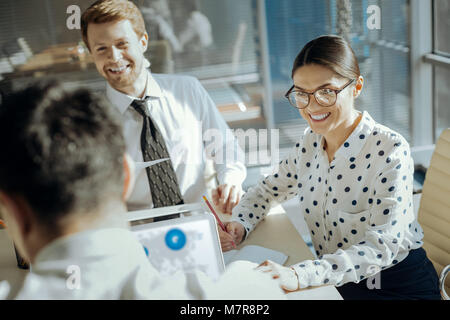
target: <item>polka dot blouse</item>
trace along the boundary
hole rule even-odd
[[[327,154],[323,147],[323,136],[313,133],[308,127],[300,140],[291,151],[286,159],[281,161],[275,173],[265,178],[247,192],[233,211],[232,220],[241,223],[247,231],[247,236],[265,216],[272,206],[297,196],[299,203],[298,209],[304,216],[310,231],[317,259],[304,261],[293,266],[299,277],[299,283],[301,288],[326,284],[341,285],[348,282],[358,282],[373,275],[373,271],[388,268],[402,261],[408,254],[409,250],[419,248],[422,244],[423,232],[414,215],[412,201],[413,172],[414,168],[408,143],[401,135],[374,121],[368,113],[364,112],[360,123],[336,153],[334,159],[329,163]]]

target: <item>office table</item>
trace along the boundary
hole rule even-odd
[[[290,221],[282,207],[279,206],[272,209],[265,218],[249,236],[248,239],[238,246],[238,249],[246,245],[252,244],[261,246],[283,252],[288,255],[288,259],[285,264],[287,266],[297,263],[301,261],[314,258],[312,253]],[[14,251],[14,247],[5,230],[0,230],[0,281],[4,280],[8,280],[12,286],[11,295],[14,295],[17,290],[20,289],[21,284],[28,271],[17,268],[17,263]],[[342,298],[334,286],[323,286],[321,287],[304,289],[287,295],[289,299],[297,300],[320,299],[341,300]],[[230,220],[230,216],[219,213],[222,221]]]
[[[301,236],[290,221],[287,215],[281,205],[272,208],[264,220],[260,222],[254,230],[245,241],[238,245],[236,249],[240,249],[244,246],[249,245],[257,245],[282,252],[289,256],[284,266],[289,266],[302,261],[307,260],[314,259],[314,256],[306,244]],[[330,285],[318,287],[309,288],[287,294],[289,299],[298,300],[298,299],[305,300],[342,300],[341,296],[335,287]],[[218,213],[222,221],[229,221],[231,216]]]
[[[6,279],[11,287],[10,296],[14,296],[20,288],[26,275],[28,274],[28,270],[19,269],[17,266],[17,261],[15,256],[14,247],[12,242],[4,229],[0,229],[0,282]]]

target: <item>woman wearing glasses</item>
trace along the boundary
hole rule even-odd
[[[362,112],[355,109],[355,101],[362,91],[364,80],[361,75],[355,55],[348,43],[338,36],[323,36],[309,42],[295,59],[292,71],[293,85],[286,94],[290,104],[297,109],[309,125],[286,159],[281,161],[275,173],[265,178],[247,192],[233,212],[232,221],[226,225],[228,233],[220,235],[224,252],[232,248],[231,239],[238,243],[244,240],[274,205],[298,196],[299,200],[298,210],[303,214],[310,231],[317,259],[304,261],[287,268],[266,260],[260,267],[261,271],[271,272],[285,291],[293,291],[310,286],[335,285],[345,299],[393,299],[398,298],[439,299],[438,277],[422,246],[423,232],[415,217],[412,206],[413,164],[408,143],[400,134],[374,121],[366,111]]]

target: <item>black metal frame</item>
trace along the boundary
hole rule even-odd
[[[292,89],[296,88],[294,84],[286,93],[285,96],[289,101],[292,106],[298,109],[306,109],[309,104],[311,99],[310,96],[313,95],[316,102],[320,105],[324,107],[329,107],[335,104],[335,103],[337,99],[337,95],[347,87],[357,80],[355,79],[351,79],[346,85],[340,89],[336,89],[326,88],[327,90],[330,90],[335,92],[335,100],[332,104],[328,105],[324,105],[319,102],[315,96],[316,92],[325,89],[323,88],[318,89],[311,93],[298,90],[296,91]],[[308,103],[302,108],[298,107],[296,103],[293,103],[289,97],[289,95],[293,92],[300,92],[304,93],[308,95]]]

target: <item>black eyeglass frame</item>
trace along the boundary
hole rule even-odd
[[[294,85],[286,92],[285,97],[294,108],[300,109],[304,109],[308,107],[311,101],[310,96],[313,95],[315,100],[320,106],[325,107],[330,107],[334,105],[336,103],[338,94],[354,82],[356,81],[356,79],[352,79],[340,89],[322,88],[318,89],[311,93],[310,93],[303,91],[297,90],[300,92],[304,93],[308,95],[308,103],[303,107],[302,108],[298,107],[296,103],[293,103],[289,97],[290,94],[295,91],[295,85]],[[317,92],[325,89],[330,90],[335,92],[335,100],[332,104],[328,105],[324,105],[319,102],[315,96],[316,92]]]

